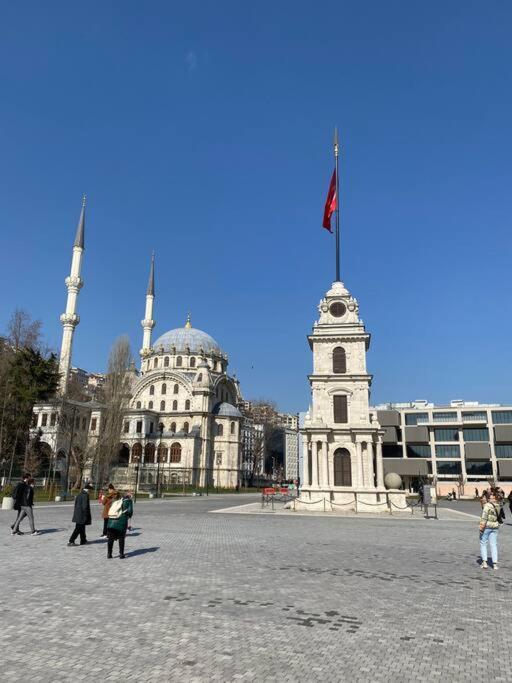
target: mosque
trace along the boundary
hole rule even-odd
[[[209,334],[193,327],[189,315],[184,326],[169,330],[152,343],[151,337],[155,322],[153,315],[155,296],[155,261],[152,257],[145,306],[140,371],[131,370],[131,390],[124,407],[118,452],[114,459],[113,479],[121,486],[133,486],[136,470],[141,486],[174,484],[236,488],[241,478],[242,434],[242,415],[238,408],[242,400],[238,379],[228,374],[228,356]],[[74,244],[70,276],[65,280],[68,292],[66,310],[62,316],[63,334],[60,358],[61,383],[58,398],[34,406],[32,435],[39,433],[43,450],[48,453],[58,479],[67,480],[76,458],[75,453],[93,452],[105,421],[105,407],[94,401],[75,401],[67,398],[74,334],[80,319],[77,313],[78,294],[83,285],[81,272],[85,243],[85,202],[84,198]]]

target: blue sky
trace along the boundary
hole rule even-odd
[[[511,236],[512,4],[504,2],[258,2],[124,2],[3,3],[0,27],[0,330],[18,305],[43,321],[47,341],[58,349],[71,249],[83,191],[88,197],[84,285],[79,302],[80,323],[75,338],[74,363],[89,370],[103,370],[112,341],[127,332],[137,354],[142,338],[141,322],[151,250],[156,249],[156,335],[184,324],[188,309],[194,325],[210,333],[228,353],[246,398],[273,397],[283,410],[299,411],[309,404],[310,353],[306,338],[316,317],[316,306],[334,277],[334,240],[321,226],[323,205],[332,169],[332,128],[339,125],[342,145],[341,182],[342,279],[356,297],[373,342],[367,362],[374,375],[372,403],[426,398],[440,403],[453,399],[511,402]]]

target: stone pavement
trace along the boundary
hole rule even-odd
[[[477,565],[478,539],[477,520],[467,516],[445,521],[273,515],[209,514],[212,510],[231,507],[250,500],[250,496],[221,496],[138,502],[134,519],[135,533],[127,537],[127,560],[107,560],[105,543],[97,538],[100,528],[99,507],[93,507],[96,524],[89,532],[90,546],[66,548],[73,508],[61,505],[35,507],[36,525],[46,532],[38,537],[9,535],[12,512],[0,511],[0,681],[103,681],[123,679],[137,681],[455,681],[478,680],[509,681],[512,668],[512,628],[508,613],[512,583],[512,528],[506,524],[500,532],[501,569],[484,571]]]

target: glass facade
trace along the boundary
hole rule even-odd
[[[458,420],[456,412],[433,412],[433,422],[457,422]]]
[[[439,458],[460,458],[460,447],[457,443],[457,445],[436,445],[435,449],[436,457]]]
[[[403,456],[402,447],[394,444],[383,444],[382,449],[382,454],[384,458],[389,457],[396,458],[400,458]]]
[[[434,428],[434,435],[435,441],[459,441],[459,434],[457,428]]]
[[[492,475],[492,466],[490,461],[470,461],[469,459],[466,463],[466,471],[468,475],[478,476],[487,475]]]
[[[458,475],[462,473],[461,465],[461,461],[444,461],[437,463],[437,471],[439,475]]]
[[[431,450],[429,445],[408,444],[406,448],[407,452],[407,457],[414,458],[420,457],[425,458],[431,458]]]
[[[463,431],[463,437],[465,441],[489,441],[489,432],[487,428],[465,428]]]
[[[487,422],[487,416],[486,412],[482,411],[476,411],[472,412],[462,412],[462,422],[469,421],[482,421]]]
[[[497,458],[512,458],[512,444],[500,444],[495,446],[495,452]]]
[[[495,424],[503,424],[512,423],[512,411],[492,411],[492,419]]]
[[[428,413],[405,413],[405,425],[415,425],[424,423],[428,421]]]

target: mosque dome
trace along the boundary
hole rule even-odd
[[[153,348],[158,352],[163,346],[164,352],[171,352],[175,346],[176,352],[184,353],[190,348],[190,352],[198,354],[202,353],[222,356],[223,352],[217,342],[207,333],[199,329],[186,325],[185,327],[173,329],[160,336],[153,344]]]
[[[242,417],[242,415],[238,409],[234,406],[226,402],[218,402],[214,407],[212,411],[214,415],[229,417]]]

